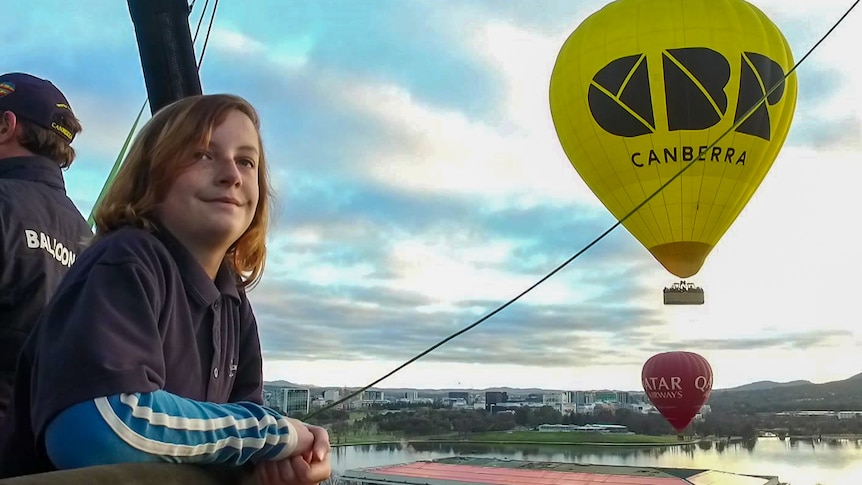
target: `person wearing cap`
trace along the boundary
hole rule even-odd
[[[73,164],[76,154],[71,144],[82,129],[66,98],[52,82],[23,73],[0,74],[0,427],[2,427],[9,403],[17,359],[26,338],[61,280],[82,250],[92,234],[87,222],[66,193],[62,171]]]

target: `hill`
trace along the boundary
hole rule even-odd
[[[278,380],[276,381],[265,381],[263,386],[270,387],[287,387],[304,388],[315,389],[317,386],[313,386],[298,384],[283,380]]]
[[[420,393],[429,395],[446,394],[449,392],[468,392],[473,394],[498,391],[507,392],[511,395],[518,395],[537,394],[557,392],[564,392],[563,390],[534,388],[515,388],[505,387],[475,388],[388,388],[375,386],[370,389],[383,391],[386,394],[391,394],[395,395],[415,391]],[[311,384],[298,384],[283,380],[276,381],[265,381],[264,386],[281,387],[293,387],[306,388],[317,391],[321,391],[329,389],[334,389],[341,390],[341,387],[329,386],[319,386]],[[362,386],[352,386],[347,389],[355,390]]]
[[[763,381],[759,381],[731,388],[718,389],[713,392],[730,392],[745,391],[766,390],[781,387],[786,387],[809,384],[813,384],[812,382],[805,380],[796,380],[787,382]]]
[[[810,383],[788,384],[759,389],[727,390],[713,393],[708,402],[714,411],[719,411],[748,414],[748,413],[814,410],[838,411],[843,410],[862,410],[862,374],[857,374],[847,379],[817,384]]]

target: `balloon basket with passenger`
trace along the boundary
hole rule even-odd
[[[669,287],[663,288],[664,305],[701,305],[705,303],[704,290],[693,283],[683,280],[674,283]]]

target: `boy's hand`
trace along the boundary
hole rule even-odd
[[[326,430],[320,427],[297,422],[299,424],[294,424],[300,437],[310,440],[307,449],[286,459],[275,462],[271,461],[259,463],[255,468],[255,472],[260,485],[316,485],[331,477],[330,446],[328,434]],[[303,429],[307,436],[298,430]]]

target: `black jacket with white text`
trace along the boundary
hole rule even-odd
[[[32,156],[0,159],[0,258],[0,426],[4,419],[10,396],[16,361],[26,338],[63,277],[92,236],[88,224],[66,193],[62,171],[56,163],[43,157]]]

